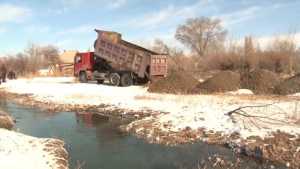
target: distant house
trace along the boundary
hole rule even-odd
[[[63,76],[73,76],[74,72],[74,67],[73,69],[74,63],[74,58],[77,52],[78,54],[78,51],[76,50],[71,50],[69,51],[64,51],[64,53],[60,56],[61,66],[60,64],[61,68],[61,71]]]

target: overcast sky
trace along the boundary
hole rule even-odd
[[[141,41],[146,41],[151,42],[156,38],[160,38],[169,44],[180,44],[174,38],[176,27],[180,24],[184,24],[187,18],[193,18],[203,16],[215,18],[217,17],[223,20],[222,26],[228,30],[230,35],[234,35],[237,38],[243,39],[247,35],[252,34],[260,38],[266,39],[276,33],[283,33],[290,27],[300,26],[300,0],[150,0],[50,0],[0,0],[0,57],[8,53],[14,53],[21,52],[28,42],[44,45],[49,44],[57,45],[61,51],[66,50],[74,50],[85,51],[92,47],[97,35],[94,30],[95,28],[103,30],[115,31],[123,34],[123,39],[134,42]]]

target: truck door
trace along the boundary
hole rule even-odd
[[[77,54],[76,55],[74,59],[74,75],[77,76],[78,76],[79,73],[82,68],[82,56]]]

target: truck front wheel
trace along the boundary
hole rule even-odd
[[[80,83],[87,83],[88,79],[87,81],[87,76],[85,72],[81,72],[79,78]]]
[[[127,87],[127,86],[131,86],[133,83],[132,79],[130,75],[131,74],[126,73],[124,74],[123,74],[120,81],[122,86]]]
[[[109,75],[109,83],[113,86],[118,86],[120,81],[120,77],[119,74],[115,73],[113,73]]]

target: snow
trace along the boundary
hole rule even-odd
[[[251,90],[247,89],[240,89],[236,91],[232,91],[228,92],[229,94],[238,95],[244,95],[242,94],[246,95],[248,94],[249,95],[254,94]]]
[[[75,80],[75,78],[73,77],[39,77],[37,78],[33,78],[32,81],[37,82],[60,82],[64,83],[63,82],[67,83],[73,81],[71,80]]]
[[[5,129],[0,129],[0,168],[5,169],[34,168],[41,168],[46,169],[57,168],[61,167],[55,162],[60,158],[54,156],[53,153],[54,149],[48,152],[42,149],[49,148],[45,144],[53,144],[50,142],[56,139],[51,139],[37,138],[29,136],[24,135],[13,131],[9,131]]]
[[[146,88],[140,86],[122,87],[117,87],[109,86],[106,81],[103,85],[94,84],[66,83],[48,83],[50,82],[65,81],[59,78],[50,78],[52,79],[27,80],[21,79],[8,82],[5,86],[6,90],[10,92],[22,94],[33,94],[33,98],[46,103],[50,102],[58,104],[78,104],[91,105],[108,104],[132,111],[142,111],[146,109],[150,109],[157,111],[168,112],[157,115],[153,124],[165,131],[172,131],[176,132],[189,127],[193,129],[206,128],[206,130],[214,132],[221,131],[224,135],[228,136],[234,132],[240,133],[240,138],[245,139],[250,136],[258,136],[262,138],[272,137],[272,132],[279,130],[283,132],[300,134],[300,126],[291,125],[291,122],[300,118],[300,111],[298,107],[300,104],[299,100],[290,98],[286,99],[284,97],[279,100],[275,97],[254,96],[251,91],[244,89],[224,94],[208,95],[182,95],[160,94],[148,93]],[[261,116],[265,118],[254,118],[250,119],[244,116],[238,115],[234,112],[231,116],[225,114],[242,106],[247,106],[242,110],[249,116]],[[163,123],[172,122],[171,126],[167,128],[163,127]],[[106,109],[113,109],[112,106]],[[248,106],[258,106],[256,107],[246,107]],[[140,119],[145,121],[150,119]],[[243,113],[241,110],[236,112]],[[269,104],[268,106],[262,106]]]

